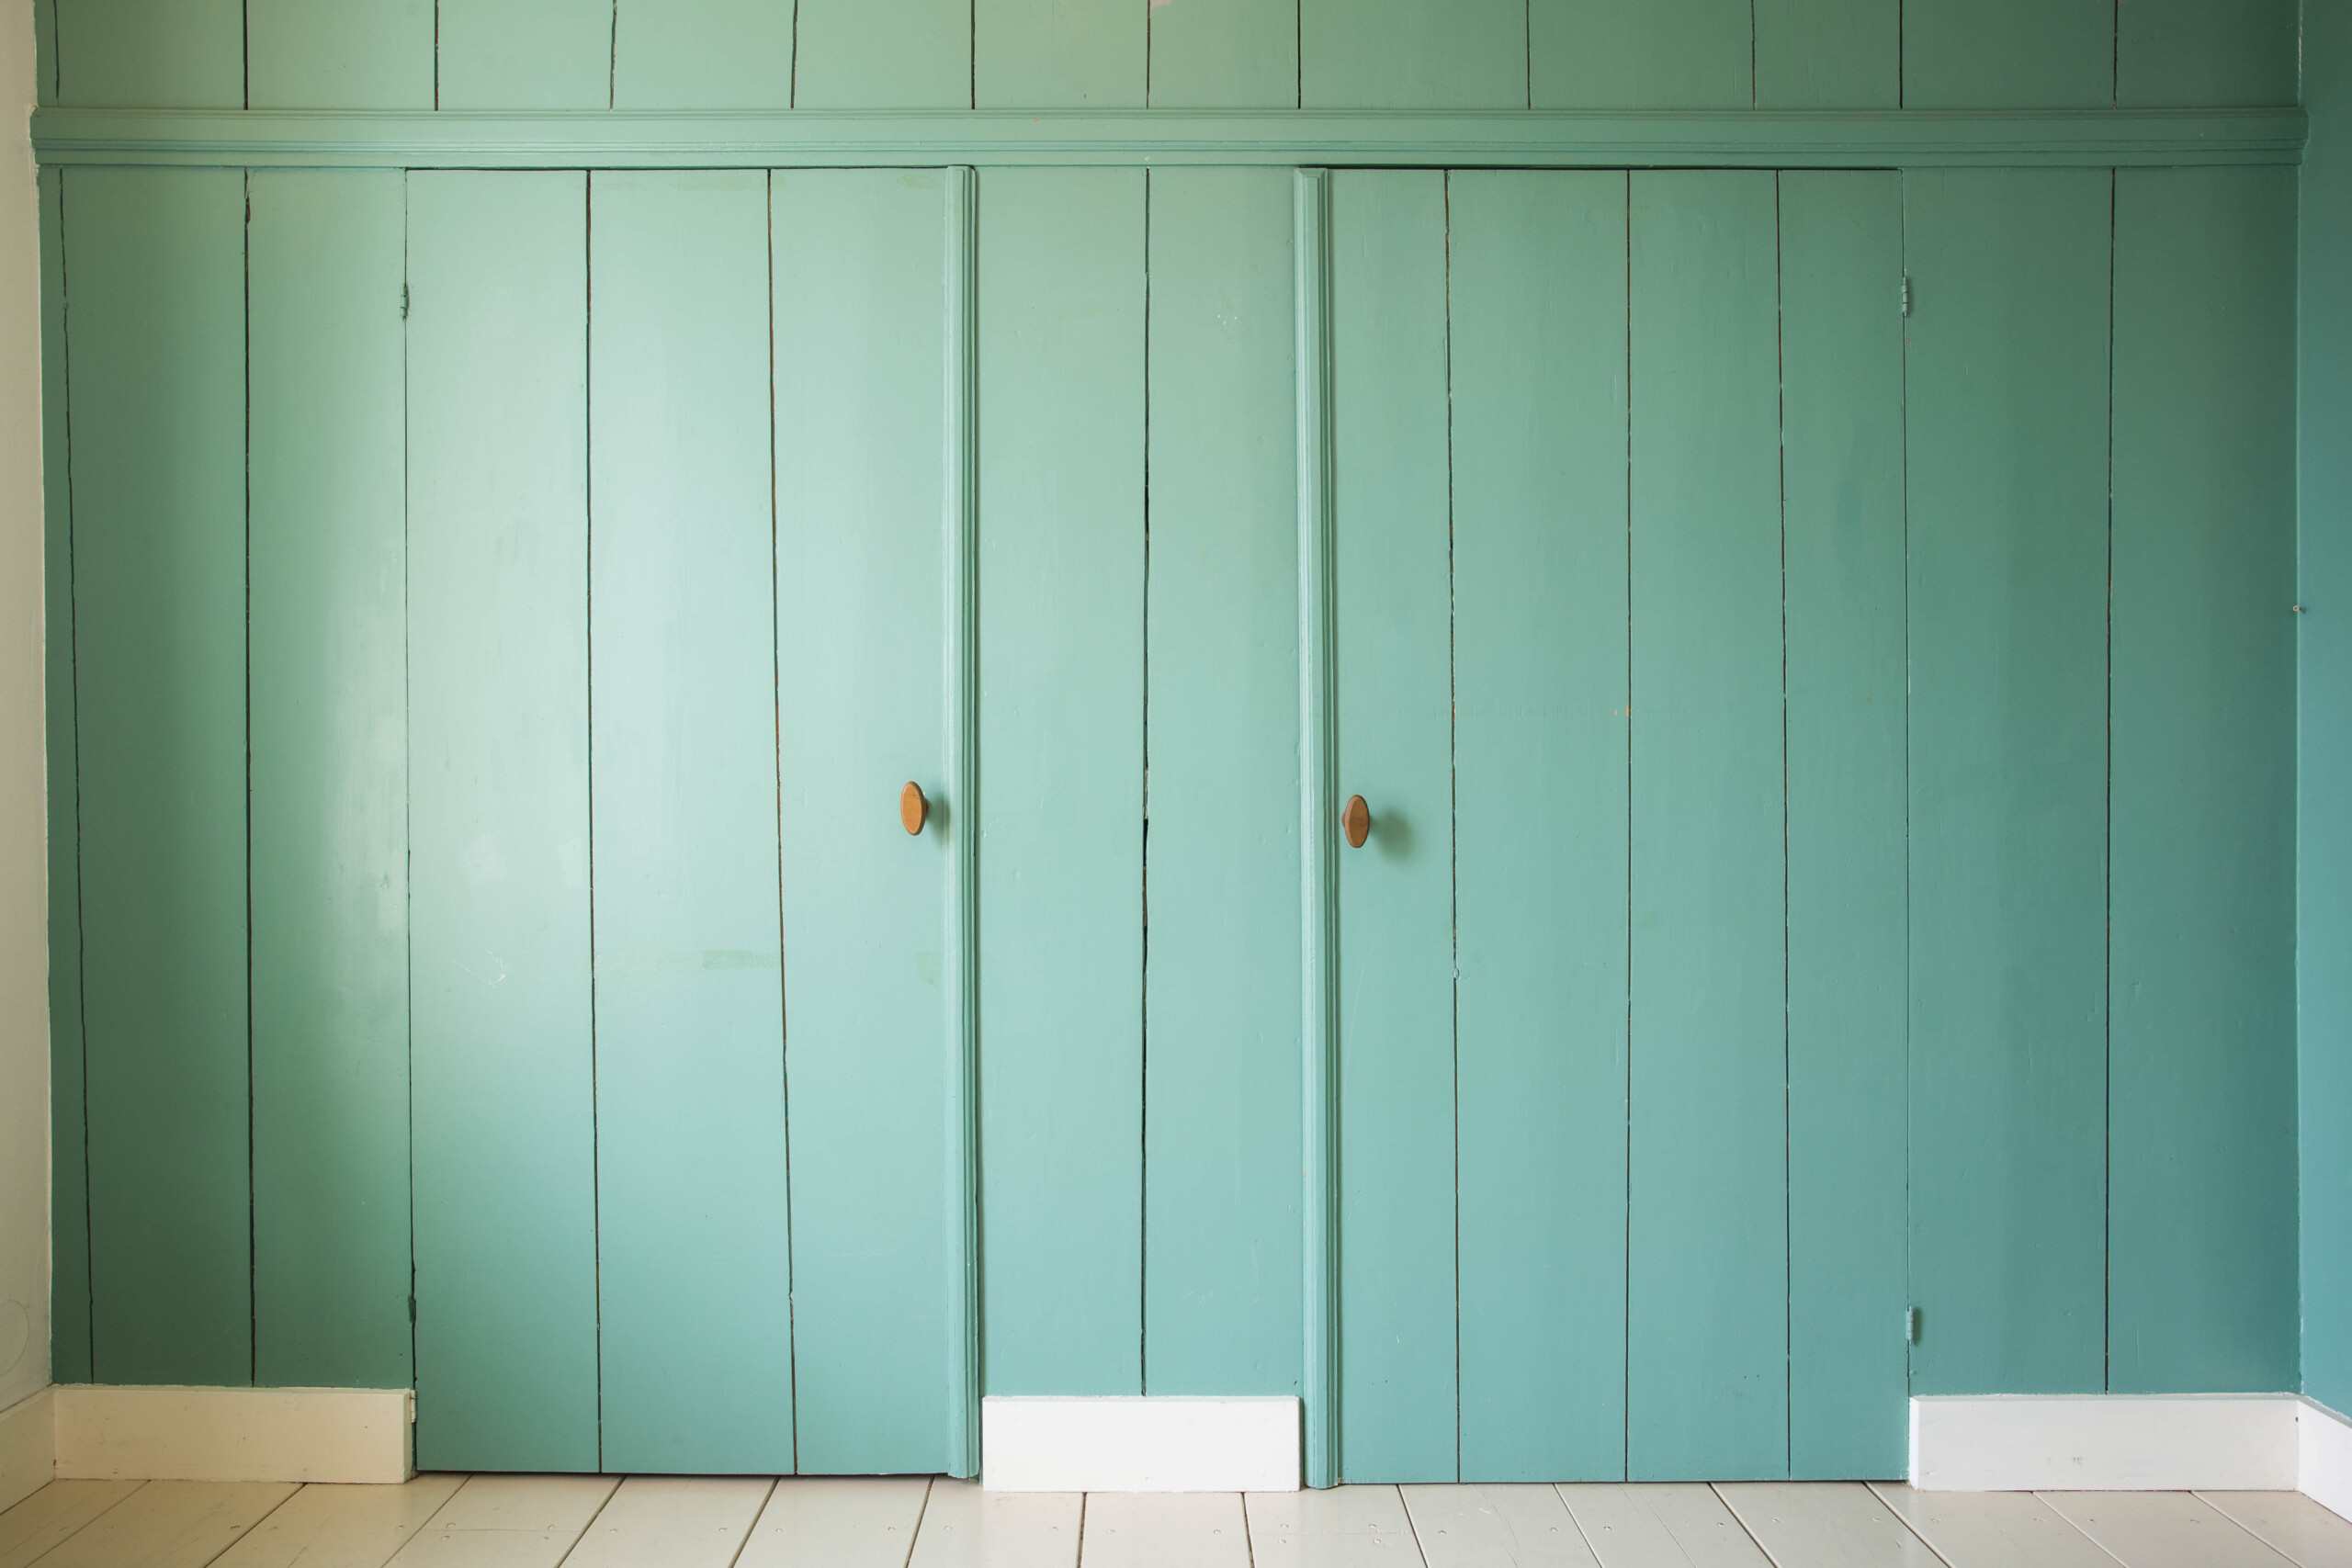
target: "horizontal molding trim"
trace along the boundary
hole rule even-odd
[[[53,1391],[46,1386],[0,1412],[0,1511],[4,1511],[50,1483],[55,1473]]]
[[[243,1482],[400,1483],[413,1475],[412,1393],[406,1390],[223,1388],[64,1385],[54,1389],[55,1475],[60,1479],[119,1479]]]
[[[989,1490],[1022,1492],[1117,1491],[1122,1492],[1298,1491],[1301,1474],[1299,1401],[1293,1397],[991,1397],[982,1400],[982,1485]]]
[[[1910,1482],[1922,1491],[2131,1490],[2296,1490],[2299,1485],[2299,1417],[2305,1403],[2294,1394],[2262,1395],[2010,1395],[1914,1397],[1910,1406]]]
[[[1963,165],[2119,165],[2301,163],[2308,122],[2299,107],[2222,110],[1544,112],[1061,111],[577,113],[333,112],[40,108],[31,116],[32,142],[40,164],[447,168],[906,166],[960,164],[1913,167]]]

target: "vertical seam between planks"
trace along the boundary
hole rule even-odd
[[[617,64],[617,34],[620,11],[620,0],[612,0],[608,36],[608,109],[616,107]]]
[[[786,1276],[787,1382],[793,1472],[799,1473],[798,1443],[796,1227],[792,1201],[791,1095],[789,1087],[790,1015],[789,932],[786,928],[785,847],[785,799],[781,660],[781,555],[775,382],[776,378],[773,186],[776,173],[764,170],[762,187],[764,215],[766,332],[771,531],[769,569],[771,641],[769,666],[775,739],[777,893],[777,939],[779,956],[779,1066],[785,1145],[784,1184]]]
[[[1909,317],[1898,314],[1901,512],[1903,570],[1904,709],[1904,924],[1903,1125],[1905,1130],[1903,1268],[1905,1324],[1904,1348],[1904,1384],[1906,1402],[1911,1391],[1917,1330],[1917,1320],[1908,1315],[1917,1308],[1911,1266],[1912,1179],[1911,1020],[1912,1016],[1912,857],[1910,842],[1912,808],[1912,645],[1911,641],[1908,457]],[[1908,299],[1908,174],[1898,173],[1898,261],[1904,299]]]
[[[76,984],[80,1015],[81,1047],[78,1055],[82,1080],[84,1228],[84,1297],[91,1381],[96,1382],[96,1294],[94,1214],[91,1188],[85,891],[79,746],[78,615],[71,455],[70,294],[67,262],[64,170],[58,171],[59,317],[65,469],[69,672],[74,724],[73,748],[74,800]]]
[[[947,171],[944,195],[943,446],[949,457],[943,481],[943,508],[950,557],[945,572],[950,635],[945,651],[951,707],[948,733],[953,790],[960,794],[964,827],[951,847],[949,914],[956,974],[950,1002],[952,1197],[960,1251],[950,1257],[951,1295],[957,1323],[952,1401],[958,1418],[950,1435],[959,1475],[978,1472],[980,1395],[985,1329],[981,1311],[983,1224],[978,1196],[978,732],[977,373],[978,213],[977,170],[959,165]]]
[[[1758,104],[1757,60],[1758,56],[1757,35],[1757,16],[1755,0],[1749,0],[1750,64],[1750,108],[1756,107]],[[1776,213],[1777,209],[1777,175],[1776,172]]]
[[[1463,1431],[1461,1365],[1460,943],[1457,612],[1454,554],[1454,418],[1452,350],[1451,226],[1451,171],[1442,171],[1442,296],[1446,397],[1447,491],[1448,711],[1447,732],[1449,789],[1449,918],[1452,1071],[1453,1386],[1455,1411],[1455,1481],[1461,1478]]]
[[[1525,81],[1526,107],[1532,111],[1532,14],[1533,0],[1523,0],[1522,10],[1523,36],[1522,44]]]
[[[251,47],[250,0],[241,0],[240,11],[241,77],[241,107],[251,109]]]
[[[1623,178],[1625,431],[1625,854],[1626,887],[1624,938],[1625,970],[1624,1061],[1622,1129],[1624,1194],[1622,1283],[1624,1306],[1621,1320],[1621,1475],[1630,1478],[1631,1399],[1630,1338],[1632,1282],[1634,1028],[1634,887],[1633,813],[1634,771],[1633,747],[1634,647],[1634,329],[1632,170]]]
[[[788,50],[787,107],[797,107],[797,37],[798,18],[798,4],[795,0],[790,28]],[[773,234],[771,226],[770,242],[771,271],[770,303],[771,321],[773,325]],[[771,194],[770,200],[771,220],[773,214],[772,187],[773,175],[770,171]],[[773,381],[771,381],[771,402],[773,411]],[[773,361],[773,336],[771,336],[771,357]]]
[[[1775,331],[1779,487],[1782,829],[1782,953],[1783,1288],[1784,1469],[1792,1474],[1795,1387],[1793,1347],[1793,1192],[1792,1108],[1792,1015],[1790,995],[1792,946],[1790,823],[1790,692],[1787,444],[1788,404],[1785,345],[1785,265],[1782,198],[1783,171],[1774,171]]]
[[[418,1307],[415,1233],[414,1071],[413,811],[413,673],[411,667],[411,614],[413,599],[413,452],[411,445],[409,323],[413,304],[410,292],[410,189],[413,175],[401,171],[403,320],[401,324],[402,418],[402,696],[403,841],[404,1045],[406,1076],[410,1276],[409,1312],[412,1397],[421,1380],[417,1376]],[[414,1432],[410,1441],[413,1457]]]
[[[243,173],[243,429],[244,682],[244,813],[245,931],[248,1226],[248,1317],[249,1385],[258,1384],[258,1267],[255,1110],[255,1060],[253,857],[253,541],[252,285],[252,170]]]
[[[440,28],[441,16],[440,0],[435,0],[433,17],[433,89],[432,94],[433,108],[437,112],[440,107]]]
[[[938,1483],[938,1477],[927,1477],[925,1481],[924,1494],[918,1506],[917,1518],[909,1534],[907,1551],[900,1559],[898,1568],[908,1568],[920,1540],[922,1528],[927,1517],[929,1502]]]
[[[2113,1343],[2113,1237],[2114,1138],[2113,1009],[2114,588],[2114,400],[2116,232],[2119,176],[2110,167],[2109,255],[2107,333],[2108,427],[2105,604],[2104,786],[2102,836],[2103,947],[2102,1025],[2103,1039],[2102,1284],[2102,1389],[2111,1391]]]
[[[583,573],[585,594],[583,626],[587,840],[588,970],[590,1011],[592,1251],[594,1263],[594,1364],[597,1467],[601,1473],[604,1464],[601,1241],[601,1156],[595,940],[594,687],[594,483],[593,172],[582,171],[583,224]]]
[[[1137,1383],[1139,1394],[1148,1394],[1149,1167],[1149,918],[1150,745],[1150,346],[1151,170],[1143,169],[1143,281],[1142,359],[1143,369],[1142,543],[1140,665],[1141,821],[1139,864],[1138,1122]]]

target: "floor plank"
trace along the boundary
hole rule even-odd
[[[771,1478],[636,1476],[624,1481],[564,1561],[565,1568],[636,1568],[657,1561],[663,1568],[728,1568],[736,1562],[775,1483]]]
[[[423,1474],[401,1485],[308,1484],[239,1540],[216,1563],[214,1568],[380,1568],[447,1503],[466,1479],[460,1474]]]
[[[1855,1483],[1719,1483],[1714,1489],[1778,1568],[1939,1568],[1935,1554],[1864,1485]]]
[[[1083,1499],[1080,1494],[988,1493],[972,1483],[944,1480],[933,1482],[908,1568],[1075,1568],[1080,1538]]]
[[[53,1481],[0,1514],[0,1568],[25,1568],[137,1490],[141,1483],[130,1481]]]
[[[1400,1490],[1428,1568],[1593,1568],[1597,1561],[1555,1488],[1541,1484],[1468,1484],[1464,1485],[1408,1485]]]
[[[1397,1568],[1422,1562],[1398,1488],[1386,1485],[1353,1485],[1317,1491],[1249,1494],[1244,1497],[1253,1563],[1258,1568]]]
[[[390,1561],[400,1568],[552,1568],[562,1562],[619,1485],[618,1478],[591,1475],[477,1475],[468,1479],[439,1514]]]
[[[1246,1518],[1239,1493],[1152,1494],[1092,1493],[1086,1497],[1080,1560],[1083,1568],[1250,1568]]]
[[[2195,1495],[2249,1530],[2301,1568],[2352,1568],[2352,1523],[2299,1492],[2202,1492]]]
[[[149,1482],[94,1520],[41,1560],[41,1568],[204,1568],[299,1490],[294,1484],[183,1482]]]
[[[2128,1568],[2290,1568],[2286,1559],[2218,1509],[2186,1492],[2039,1493],[2041,1499]]]
[[[1770,1568],[1770,1562],[1719,1496],[1705,1483],[1566,1484],[1558,1488],[1602,1568]]]
[[[905,1568],[932,1483],[926,1477],[873,1479],[786,1478],[776,1482],[736,1568]]]
[[[2024,1493],[1921,1493],[1902,1483],[1873,1483],[1871,1489],[1952,1568],[2115,1568],[2114,1559],[2039,1499]]]

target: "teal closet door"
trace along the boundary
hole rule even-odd
[[[408,438],[412,1094],[419,1464],[428,1469],[593,1471],[598,1468],[595,1143],[589,908],[586,188],[580,173],[415,173],[409,177]]]
[[[768,239],[766,175],[757,173],[598,173],[591,184],[589,616],[601,1402],[604,1466],[611,1471],[776,1473],[794,1468],[779,893],[767,347]]]
[[[1487,173],[1451,176],[1455,739],[1458,796],[1461,1438],[1463,1478],[1481,1482],[1620,1479],[1624,1466],[1627,705],[1627,182],[1623,173]]]
[[[1447,408],[1445,175],[1377,171],[1332,175],[1332,248],[1339,797],[1365,796],[1372,824],[1363,846],[1339,848],[1340,984],[1340,1466],[1348,1482],[1435,1482],[1456,1478],[1455,1117]]]
[[[1629,1171],[1628,1471],[1632,1480],[1740,1479],[1787,1473],[1784,779],[1780,416],[1775,175],[1756,171],[1634,174],[1631,177],[1632,519],[1631,1106]]]
[[[975,824],[951,781],[948,618],[953,568],[945,520],[946,191],[939,171],[778,171],[772,181],[775,538],[774,573],[790,1121],[796,1402],[799,1469],[811,1472],[934,1472],[956,1468],[962,1416],[961,1168],[952,1155],[961,1103],[953,863]],[[911,781],[931,803],[921,834],[910,837],[899,818],[899,792]]]

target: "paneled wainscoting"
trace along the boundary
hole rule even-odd
[[[54,1483],[0,1516],[0,1568],[771,1568],[820,1563],[829,1568],[2334,1568],[2352,1562],[2352,1525],[2299,1493],[1918,1493],[1903,1484],[1824,1483],[1355,1486],[1294,1494],[1007,1494],[953,1481],[481,1475],[432,1473],[398,1487],[67,1481]]]

